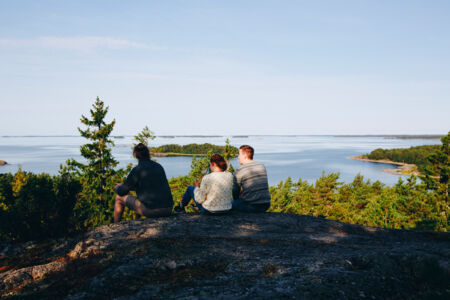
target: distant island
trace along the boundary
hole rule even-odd
[[[438,140],[443,136],[441,135],[335,135],[335,137],[381,137],[387,139],[423,139],[434,140]]]
[[[384,149],[380,148],[374,150],[368,154],[350,157],[350,159],[364,161],[388,164],[399,166],[397,169],[386,169],[381,171],[397,175],[420,175],[430,163],[428,157],[430,154],[440,149],[441,145],[424,145],[422,146],[418,146],[407,148]]]
[[[388,164],[395,165],[398,167],[395,169],[384,169],[380,171],[395,175],[413,175],[417,176],[421,174],[418,172],[417,167],[415,164],[410,164],[398,162],[395,162],[391,160],[387,159],[381,159],[377,160],[373,159],[369,159],[367,155],[360,155],[358,156],[351,156],[350,159],[355,160],[370,162]]]
[[[201,144],[197,144],[193,143],[193,144],[184,145],[172,144],[163,145],[158,147],[152,147],[150,148],[152,156],[157,157],[185,156],[204,156],[211,150],[215,153],[223,155],[226,151],[226,146],[220,146],[208,143]],[[236,157],[239,151],[235,146],[229,146],[229,151],[232,157]]]

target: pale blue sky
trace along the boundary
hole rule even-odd
[[[97,95],[110,106],[110,115],[118,121],[114,134],[134,134],[147,125],[158,134],[437,134],[450,131],[450,1],[364,1],[57,1],[0,1],[0,135],[45,134],[77,134],[80,114],[86,114]]]

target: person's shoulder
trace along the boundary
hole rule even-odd
[[[145,165],[152,168],[163,169],[162,165],[157,162],[153,160],[150,159],[146,161]]]
[[[213,173],[209,173],[203,176],[202,180],[207,179],[213,177],[215,172],[211,172]]]
[[[202,184],[205,184],[211,180],[214,180],[215,176],[214,173],[216,172],[211,173],[207,174],[202,177]]]
[[[140,166],[139,165],[135,165],[135,166],[131,168],[130,173],[134,173],[138,171],[140,168]]]
[[[256,166],[260,166],[264,167],[264,164],[262,163],[257,161],[253,161],[253,164]]]
[[[261,162],[255,161],[250,161],[252,162],[248,162],[242,165],[237,169],[240,170],[241,170],[254,167],[257,166],[264,166]]]
[[[230,172],[227,171],[223,172],[225,173],[224,176],[226,180],[228,180],[233,181],[234,179],[234,174]]]

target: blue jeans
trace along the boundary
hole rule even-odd
[[[270,206],[270,203],[264,204],[256,204],[254,205],[246,203],[243,199],[237,199],[232,201],[232,210],[240,211],[245,212],[259,213],[264,212],[268,210]]]
[[[194,201],[196,207],[197,206],[202,213],[209,214],[210,212],[204,208],[203,207],[202,205],[196,202],[194,192],[195,187],[193,186],[188,186],[185,193],[182,198],[180,205],[182,208],[186,207],[189,203],[191,199]]]

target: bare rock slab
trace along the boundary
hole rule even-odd
[[[224,216],[207,216],[196,214],[183,214],[170,217],[127,222],[99,227],[82,236],[64,242],[65,247],[55,247],[55,252],[49,251],[45,262],[41,261],[0,272],[0,288],[2,297],[14,299],[54,298],[61,299],[273,299],[399,299],[448,298],[450,282],[450,235],[446,233],[380,229],[347,224],[308,216],[272,213],[258,214],[236,213]]]

